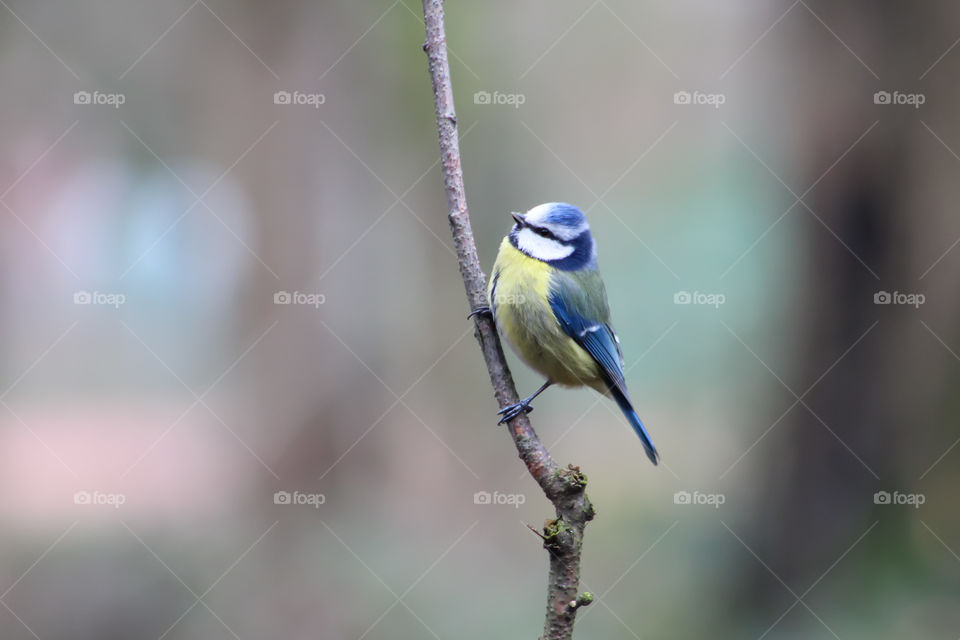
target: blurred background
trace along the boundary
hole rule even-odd
[[[0,634],[4,639],[215,638],[536,638],[542,627],[548,557],[532,532],[553,514],[494,417],[497,409],[476,344],[447,226],[420,5],[413,0],[361,1],[0,1],[0,134]],[[960,633],[960,527],[954,490],[960,480],[960,308],[956,294],[960,263],[959,7],[955,3],[793,2],[496,2],[447,2],[447,27],[469,205],[481,261],[488,270],[514,211],[557,200],[578,204],[590,217],[636,404],[664,458],[655,469],[614,406],[590,391],[549,390],[536,404],[533,423],[558,461],[582,466],[599,516],[587,529],[582,584],[599,598],[577,618],[577,636],[587,638],[956,638]],[[521,394],[542,382],[509,354]]]

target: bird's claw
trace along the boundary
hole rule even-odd
[[[521,413],[529,413],[533,411],[533,407],[527,402],[521,401],[504,408],[497,412],[497,414],[502,416],[497,424],[501,425],[512,420]]]
[[[477,315],[492,315],[492,309],[488,306],[484,306],[474,309],[467,317],[467,319],[470,319]]]

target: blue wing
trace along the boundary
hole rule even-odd
[[[619,351],[613,331],[609,324],[584,315],[575,305],[575,301],[564,295],[565,289],[560,287],[550,295],[549,302],[556,318],[564,332],[592,356],[600,366],[605,378],[608,383],[625,391],[625,384]]]
[[[602,298],[591,305],[586,293],[578,283],[567,277],[556,279],[550,293],[549,302],[554,314],[563,331],[590,355],[599,366],[610,393],[643,443],[647,456],[655,466],[658,462],[659,456],[650,437],[630,401],[623,373],[623,360],[617,337],[610,323],[604,290],[597,292]]]

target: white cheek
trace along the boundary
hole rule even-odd
[[[574,251],[574,247],[561,244],[555,240],[538,235],[529,228],[524,228],[519,233],[517,237],[517,242],[520,249],[529,255],[537,259],[545,261],[559,260],[570,256]]]

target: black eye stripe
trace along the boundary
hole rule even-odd
[[[534,225],[527,225],[533,232],[542,237],[549,238],[549,239],[558,240],[558,239],[552,232],[545,228],[533,226]]]

